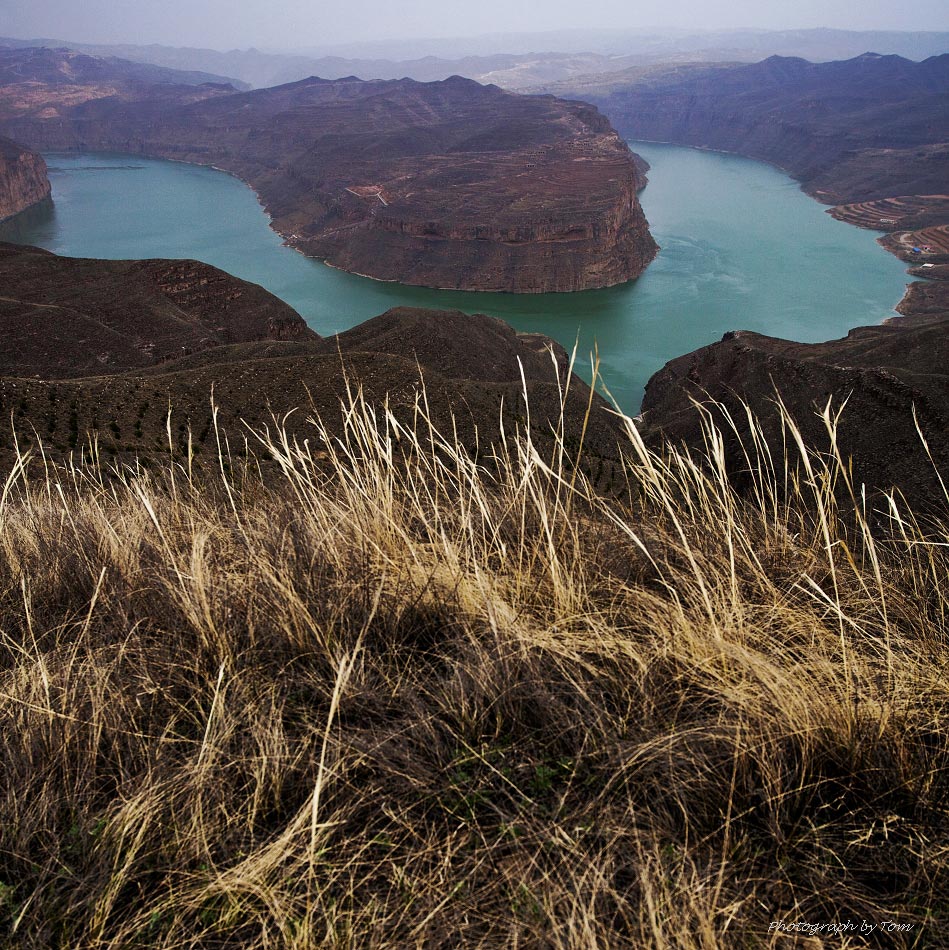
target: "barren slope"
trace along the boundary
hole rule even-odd
[[[22,82],[0,87],[0,128],[37,148],[116,151],[217,165],[252,184],[288,244],[343,269],[385,280],[445,288],[524,292],[571,291],[617,284],[638,276],[657,252],[635,193],[646,183],[642,167],[603,116],[588,105],[545,97],[524,97],[455,77],[435,83],[308,79],[288,85],[241,94],[220,86]]]

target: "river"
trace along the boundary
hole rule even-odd
[[[340,272],[283,247],[250,188],[223,172],[185,164],[104,154],[47,154],[54,202],[0,225],[0,239],[35,244],[65,255],[110,258],[182,257],[198,259],[260,284],[292,305],[319,334],[333,334],[399,304],[456,309],[498,315],[520,330],[545,332],[571,349],[576,341],[584,364],[595,344],[599,348],[602,378],[623,411],[637,412],[646,380],[669,359],[720,338],[729,329],[747,329],[808,343],[842,336],[853,326],[878,322],[890,315],[906,284],[903,264],[877,246],[873,234],[836,221],[779,170],[741,157],[674,146],[632,142],[631,146],[651,163],[650,181],[640,198],[661,252],[640,279],[616,288],[570,294],[522,295],[438,291],[374,281]]]

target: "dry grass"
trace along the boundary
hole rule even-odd
[[[336,438],[315,423],[309,445],[263,434],[260,449],[277,458],[282,479],[262,485],[251,460],[232,464],[222,443],[220,477],[213,486],[190,478],[186,459],[169,460],[165,472],[16,466],[0,497],[0,769],[0,924],[8,947],[694,948],[804,946],[768,930],[771,921],[895,921],[913,928],[870,938],[888,947],[945,945],[949,704],[947,629],[949,536],[939,524],[919,525],[896,497],[881,516],[867,513],[858,490],[845,515],[834,499],[847,496],[847,469],[834,454],[799,445],[789,419],[785,446],[746,444],[751,488],[739,497],[727,482],[718,434],[710,427],[707,459],[653,454],[630,427],[625,490],[604,498],[591,488],[563,446],[543,459],[526,435],[512,433],[492,465],[475,465],[450,434],[432,431],[422,408],[408,427],[353,395],[346,431]],[[864,946],[847,931],[823,946]]]

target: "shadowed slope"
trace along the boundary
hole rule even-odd
[[[0,332],[4,344],[0,351],[0,375],[56,378],[117,372],[146,367],[190,351],[234,342],[267,339],[318,339],[294,310],[262,288],[197,261],[147,260],[114,261],[61,257],[37,248],[0,243]]]

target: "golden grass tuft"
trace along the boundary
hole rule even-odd
[[[0,926],[8,947],[690,948],[813,946],[768,928],[774,922],[893,921],[911,928],[870,937],[889,947],[944,946],[947,904],[949,719],[949,533],[936,519],[921,524],[894,494],[871,510],[834,447],[835,416],[825,412],[829,450],[804,446],[789,415],[784,445],[766,445],[751,418],[745,490],[739,495],[726,476],[721,436],[708,421],[706,453],[655,453],[628,423],[620,490],[598,494],[557,432],[554,451],[543,455],[525,432],[509,433],[491,460],[475,463],[451,433],[434,431],[422,403],[410,424],[352,394],[341,434],[314,422],[309,442],[290,441],[277,423],[250,441],[278,462],[280,479],[262,483],[251,454],[237,463],[219,432],[220,474],[214,482],[192,477],[187,459],[170,457],[164,471],[82,464],[56,468],[22,450],[0,493],[0,769]],[[865,946],[847,931],[824,946]]]

